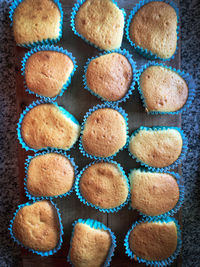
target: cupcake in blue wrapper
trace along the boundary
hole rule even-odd
[[[179,11],[175,3],[169,0],[141,0],[132,10],[127,21],[126,30],[126,35],[130,43],[138,53],[149,59],[154,59],[169,60],[173,58],[177,50],[177,43],[179,31]]]
[[[129,189],[129,182],[127,177],[123,169],[120,164],[114,161],[108,160],[100,160],[92,163],[86,166],[79,174],[77,178],[75,183],[75,187],[76,193],[81,202],[87,205],[95,208],[102,212],[113,213],[118,211],[124,206],[128,203],[130,196]]]
[[[61,4],[60,4],[59,0],[42,0],[44,1],[36,0],[14,0],[10,8],[10,13],[9,13],[12,24],[14,36],[17,45],[27,47],[32,47],[37,45],[46,44],[50,44],[59,41],[62,36],[63,13]]]
[[[138,84],[138,89],[145,108],[148,113],[153,114],[176,114],[181,112],[190,106],[194,97],[195,91],[195,85],[193,80],[191,76],[183,71],[174,69],[174,68],[166,66],[162,64],[153,62],[149,62],[149,63],[143,66],[139,71],[137,80]]]
[[[60,249],[62,244],[63,228],[59,211],[55,204],[52,201],[42,200],[40,201],[35,201],[26,203],[19,206],[14,215],[14,217],[11,221],[9,229],[11,236],[14,240],[16,242],[23,247],[29,250],[30,252],[35,253],[41,256],[47,256],[51,255],[55,253]]]
[[[114,255],[114,251],[116,246],[116,238],[114,234],[110,229],[100,222],[90,219],[82,220],[84,219],[79,219],[74,222],[72,235],[70,243],[70,249],[68,257],[68,260],[72,265],[77,267],[82,266],[83,262],[85,263],[85,266],[106,267],[110,266],[112,256]]]
[[[111,50],[120,48],[122,42],[124,26],[125,16],[126,15],[124,10],[119,8],[116,1],[110,0],[77,0],[77,1],[72,10],[71,17],[71,26],[74,33],[88,43],[101,50],[111,51]]]
[[[111,52],[105,52],[99,55],[88,60],[85,67],[85,72],[83,78],[83,82],[86,89],[99,98],[103,101],[113,102],[116,103],[125,102],[129,97],[134,89],[135,82],[137,77],[136,72],[136,64],[127,50],[123,49],[124,50],[119,49]]]
[[[80,134],[80,127],[79,123],[74,116],[67,111],[63,107],[58,106],[56,102],[40,100],[40,101],[37,100],[28,106],[23,112],[20,117],[17,129],[18,138],[23,148],[27,150],[32,150],[36,152],[39,150],[54,148],[68,150],[73,146],[78,139]]]
[[[25,165],[25,173],[26,171],[25,184],[24,182],[26,196],[30,199],[51,199],[59,197],[64,197],[69,196],[72,192],[74,187],[74,183],[77,175],[77,167],[75,163],[73,158],[72,158],[64,152],[56,149],[50,149],[52,150],[45,151],[41,153],[38,153],[33,156],[28,156]]]
[[[81,136],[79,144],[79,149],[83,155],[93,159],[112,158],[121,150],[126,146],[128,137],[128,117],[124,110],[116,105],[106,103],[104,104],[95,106],[88,111],[84,117],[81,130]]]
[[[180,128],[176,127],[161,126],[151,127],[152,128],[142,126],[134,132],[130,138],[129,143],[129,151],[130,156],[134,158],[138,162],[139,162],[143,165],[149,169],[155,171],[153,170],[165,171],[171,168],[178,166],[184,158],[187,151],[187,140],[183,132]]]
[[[131,228],[128,232],[125,238],[124,242],[126,253],[131,259],[147,265],[154,266],[166,266],[171,265],[180,253],[182,244],[180,227],[177,221],[174,218],[168,217],[164,219],[144,219],[133,224]]]
[[[39,46],[26,53],[22,61],[22,75],[24,76],[25,80],[24,84],[27,92],[31,94],[34,94],[38,97],[43,98],[49,100],[55,100],[58,96],[62,96],[64,92],[67,88],[71,82],[71,78],[72,78],[77,67],[75,58],[73,57],[71,53],[61,47],[56,47],[52,45],[47,45],[45,46]]]
[[[162,218],[168,216],[173,216],[180,208],[184,200],[184,187],[181,183],[181,178],[178,173],[171,172],[147,171],[143,169],[132,169],[129,176],[131,190],[131,208],[139,210],[140,214],[146,217],[153,217]]]

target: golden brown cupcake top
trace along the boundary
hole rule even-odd
[[[115,101],[119,100],[125,96],[131,84],[132,78],[132,69],[131,65],[126,57],[121,54],[117,53],[112,53],[110,54],[106,54],[94,59],[89,63],[88,68],[86,74],[87,85],[92,91],[108,101]]]
[[[106,50],[110,50],[120,48],[123,36],[124,21],[124,17],[123,13],[112,1],[108,0],[86,0],[81,6],[78,11],[75,18],[75,25],[77,32],[89,41],[102,49]]]
[[[188,96],[188,87],[185,81],[180,75],[173,71],[169,69],[159,66],[150,66],[141,74],[140,79],[140,87],[142,91],[148,111],[152,111],[171,112],[177,111],[183,107],[187,100]]]
[[[134,135],[130,138],[129,149],[132,154],[141,161],[148,165],[153,167],[160,168],[168,166],[175,162],[179,157],[182,151],[183,142],[182,137],[178,130],[169,128],[165,130],[162,129],[158,130],[152,130],[140,129],[138,133],[134,137]]]
[[[61,16],[59,9],[55,3],[51,0],[23,0],[17,7],[14,12],[13,19],[13,30],[15,39],[17,44],[26,44],[39,41],[42,41],[46,39],[55,39],[59,37],[60,28]]]
[[[87,118],[84,129],[82,139],[83,148],[84,148],[86,152],[94,156],[104,157],[108,157],[113,155],[121,149],[126,143],[127,138],[126,129],[126,123],[124,117],[117,111],[111,108],[103,108],[95,111]]]
[[[128,188],[127,183],[123,174],[119,167],[116,164],[112,163],[100,162],[102,163],[96,163],[88,167],[83,173],[80,180],[80,191],[82,196],[89,202],[101,208],[106,209],[114,208],[121,205],[126,201],[128,194]]]
[[[55,196],[63,194],[71,190],[75,178],[74,169],[69,159],[63,155],[56,153],[48,153],[43,155],[39,155],[31,159],[30,163],[28,167],[27,178],[27,188],[30,193],[34,196]]]
[[[152,53],[157,55],[158,57],[165,58],[170,58],[175,53],[177,42],[177,31],[176,33],[177,25],[177,17],[176,12],[173,7],[168,4],[163,2],[155,1],[148,3],[141,7],[133,17],[130,26],[130,37],[133,42],[137,45],[152,52]]]
[[[136,209],[146,215],[151,216],[157,216],[165,213],[169,211],[175,207],[179,199],[179,188],[177,182],[173,176],[173,175],[166,173],[155,173],[142,171],[139,169],[137,170],[133,170],[129,176],[131,185],[131,204],[132,208]]]
[[[21,129],[22,138],[27,145],[32,148],[37,149],[45,148],[50,147],[55,148],[68,149],[75,143],[79,136],[80,132],[80,126],[72,121],[72,120],[66,117],[56,105],[52,104],[40,104],[31,109],[24,117],[22,122]]]
[[[172,222],[163,223],[159,222],[141,223],[137,225],[131,232],[129,238],[129,242],[130,248],[134,253],[137,256],[150,261],[157,261],[164,260],[171,256],[175,251],[177,247],[177,229],[175,224],[172,220]]]
[[[74,66],[72,60],[66,55],[62,53],[53,51],[39,51],[39,52],[32,54],[28,59],[26,63],[25,70],[25,78],[27,86],[33,92],[46,97],[54,97],[58,95],[63,87],[66,83],[70,76],[73,70]]]
[[[86,224],[81,223],[77,223],[75,226],[74,233],[72,240],[71,248],[70,253],[70,259],[73,265],[77,267],[101,267],[105,261],[107,257],[111,244],[111,239],[109,231],[97,229],[92,228]]]
[[[15,237],[25,246],[38,251],[49,251],[53,249],[57,246],[59,240],[60,232],[60,228],[58,216],[56,208],[49,201],[43,200],[45,201],[39,201],[35,203],[21,208],[16,215],[13,225],[13,232]]]

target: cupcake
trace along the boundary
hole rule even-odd
[[[56,103],[48,102],[36,101],[31,104],[23,113],[20,118],[18,126],[18,137],[23,147],[27,150],[31,149],[35,151],[43,149],[52,148],[57,148],[61,149],[68,150],[72,147],[77,140],[79,136],[80,132],[80,126],[77,120],[69,113],[61,107],[59,107]]]
[[[111,257],[113,256],[116,243],[116,239],[114,235],[111,230],[101,223],[90,219],[84,220],[80,219],[74,223],[74,227],[70,244],[70,249],[68,259],[73,266],[80,267],[86,266],[89,267],[99,267],[104,266],[106,267],[110,265]]]
[[[86,65],[85,70],[84,80],[85,88],[98,97],[105,101],[110,101],[117,102],[125,101],[129,96],[134,88],[135,81],[136,77],[136,65],[128,51],[119,49],[111,53],[105,53],[101,55],[91,59],[89,59]]]
[[[189,92],[188,86],[184,78],[175,71],[163,65],[153,65],[157,63],[152,62],[150,66],[144,69],[141,74],[139,78],[139,90],[141,94],[145,104],[146,110],[151,113],[163,113],[176,112],[182,109],[186,103],[188,98],[188,90]]]
[[[12,21],[13,25],[13,31],[15,40],[18,45],[25,46],[35,45],[39,43],[54,41],[58,41],[62,35],[62,20],[63,14],[61,5],[58,0],[42,0],[44,1],[36,0],[21,0],[17,2],[13,2],[10,13],[10,17]]]
[[[166,266],[171,264],[180,252],[181,246],[181,235],[179,226],[175,219],[169,217],[165,220],[149,220],[136,222],[129,231],[126,236],[125,240],[126,254],[137,261],[141,263],[145,263],[147,265],[162,266]]]
[[[62,94],[69,84],[76,68],[76,62],[71,53],[70,53],[62,48],[50,46],[42,46],[34,49],[27,53],[24,58],[22,62],[22,73],[25,77],[25,87],[27,87],[29,93],[33,93],[40,97],[53,98],[55,99],[58,95],[62,95]]]
[[[177,178],[180,179],[179,175],[174,173],[170,173],[152,172],[139,169],[135,169],[131,171],[129,176],[131,187],[131,207],[138,210],[142,215],[149,216],[172,215],[177,212],[181,205],[183,201],[184,193],[183,186],[180,186],[180,190]]]
[[[30,252],[36,253],[42,256],[46,256],[51,255],[59,250],[61,246],[62,242],[62,238],[63,230],[61,222],[60,215],[58,210],[53,203],[45,200],[41,201],[20,205],[14,216],[14,218],[11,222],[10,231],[12,236],[16,242],[24,247],[29,249]]]
[[[129,149],[130,155],[138,160],[143,165],[151,169],[157,168],[161,168],[166,169],[170,167],[174,167],[176,162],[177,165],[183,157],[185,153],[187,148],[185,142],[182,140],[186,138],[179,128],[173,127],[154,127],[150,128],[142,126],[133,133],[129,141]]]
[[[74,33],[86,41],[103,50],[111,50],[115,49],[120,48],[122,41],[123,36],[124,20],[124,11],[119,9],[117,5],[113,1],[107,0],[86,0],[82,1],[78,1],[75,5],[72,12],[71,21],[71,25]]]
[[[142,2],[132,11],[128,21],[127,28],[127,36],[132,45],[136,48],[136,50],[145,56],[152,58],[159,58],[164,60],[169,59],[173,56],[176,50],[177,44],[177,20],[178,22],[177,13],[177,8],[173,8],[174,4],[169,4],[162,1],[151,1],[151,3],[147,0]]]
[[[128,180],[123,170],[120,165],[116,162],[112,161],[102,161],[100,162],[95,162],[84,168],[80,173],[76,181],[75,187],[77,195],[83,203],[96,208],[104,212],[113,212],[117,211],[123,207],[127,203],[129,199],[129,185]]]
[[[60,197],[68,195],[72,192],[72,190],[75,178],[76,171],[76,167],[73,159],[72,159],[64,153],[59,151],[54,150],[37,154],[33,157],[29,157],[26,162],[26,169],[25,190],[28,197],[33,199],[42,197],[45,198]]]
[[[84,118],[84,122],[82,126],[82,134],[80,142],[80,149],[83,154],[91,158],[105,158],[112,157],[120,150],[124,147],[127,141],[127,116],[124,111],[124,110],[116,106],[112,106],[108,104],[103,105],[97,105],[86,114]]]

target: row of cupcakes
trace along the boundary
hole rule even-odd
[[[59,210],[52,201],[42,200],[25,203],[18,207],[11,222],[9,229],[12,237],[18,244],[32,252],[42,256],[48,256],[54,254],[61,248],[63,241],[63,227],[61,217]],[[180,227],[174,218],[167,217],[162,219],[154,218],[147,218],[134,223],[126,235],[124,241],[125,253],[131,258],[152,266],[166,266],[172,263],[180,253],[182,241]],[[77,267],[85,266],[104,266],[106,267],[110,265],[115,248],[117,246],[115,234],[111,230],[101,222],[90,219],[79,219],[73,223],[73,229],[70,243],[70,247],[67,259],[72,265]]]
[[[179,12],[175,2],[168,0],[141,0],[133,9],[128,17],[125,30],[127,38],[134,49],[145,57],[152,59],[157,59],[168,60],[173,57],[177,48],[177,42],[179,31]],[[72,9],[71,20],[71,26],[74,34],[80,37],[85,41],[99,49],[109,51],[120,48],[122,43],[126,14],[124,10],[119,8],[117,2],[113,0],[78,0]],[[14,0],[10,10],[10,18],[12,23],[14,35],[17,44],[22,46],[31,47],[40,44],[46,44],[58,42],[62,36],[63,18],[63,14],[62,7],[59,0],[45,0],[41,1],[23,0]]]
[[[177,212],[183,203],[184,195],[184,187],[181,183],[181,177],[176,173],[170,172],[148,171],[144,169],[133,169],[127,177],[121,165],[115,161],[109,160],[101,160],[93,162],[86,166],[78,173],[77,167],[73,159],[63,151],[57,150],[50,150],[45,152],[39,153],[28,157],[25,164],[25,172],[26,174],[24,183],[26,196],[31,200],[47,199],[52,200],[56,198],[67,197],[71,194],[74,188],[78,197],[81,202],[102,212],[113,213],[118,211],[127,204],[131,200],[131,207],[138,210],[140,214],[145,216],[162,217],[170,216]]]
[[[103,101],[117,104],[125,101],[129,98],[133,91],[137,82],[139,92],[145,108],[148,113],[157,114],[176,114],[189,107],[194,97],[195,87],[192,77],[187,73],[159,63],[151,62],[143,66],[138,71],[136,68],[136,63],[133,61],[132,56],[126,49],[119,49],[114,51],[101,54],[88,60],[84,68],[83,82],[84,88]],[[46,100],[53,100],[62,95],[69,85],[77,67],[76,60],[71,53],[61,47],[50,46],[39,46],[26,53],[22,61],[22,74],[24,77],[24,86],[29,93]]]
[[[181,129],[177,127],[160,126],[154,127],[141,127],[135,131],[129,138],[128,133],[128,116],[124,110],[116,105],[106,104],[97,105],[90,109],[83,118],[82,128],[74,116],[55,102],[47,101],[37,101],[28,106],[23,112],[20,117],[17,129],[18,138],[23,148],[27,150],[40,151],[45,149],[54,148],[68,150],[74,145],[80,136],[79,145],[80,152],[85,156],[95,160],[104,158],[111,159],[121,150],[128,147],[130,156],[134,158],[143,165],[149,169],[154,170],[165,170],[176,167],[185,156],[187,149],[187,141],[186,137]]]

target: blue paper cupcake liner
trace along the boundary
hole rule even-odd
[[[114,234],[111,230],[111,229],[106,226],[102,223],[98,221],[91,219],[79,219],[73,223],[73,229],[71,238],[70,243],[70,248],[69,253],[67,259],[67,260],[73,267],[72,261],[71,263],[70,255],[72,243],[73,237],[74,235],[75,225],[78,223],[86,224],[92,228],[98,229],[102,229],[109,232],[110,236],[111,236],[112,242],[110,249],[104,264],[103,263],[102,267],[106,267],[110,266],[111,261],[114,254],[114,251],[116,247],[116,238]]]
[[[137,72],[136,67],[137,69],[136,63],[137,62],[133,61],[132,56],[126,49],[117,49],[115,50],[102,53],[95,57],[89,58],[84,68],[84,73],[83,78],[84,88],[101,100],[110,103],[115,103],[117,104],[122,102],[126,102],[126,101],[130,96],[133,92],[137,77]],[[90,89],[87,83],[86,75],[88,67],[91,61],[103,55],[110,54],[112,53],[117,53],[121,54],[126,57],[130,64],[131,64],[133,77],[132,76],[132,81],[128,90],[124,97],[116,101],[110,101],[105,99]]]
[[[28,146],[23,139],[21,131],[21,128],[22,122],[26,114],[33,108],[41,104],[53,104],[58,107],[61,112],[68,118],[72,120],[75,124],[80,125],[78,121],[77,121],[75,117],[66,110],[60,106],[55,102],[48,100],[50,101],[44,100],[37,100],[28,106],[26,108],[21,114],[19,120],[19,121],[17,125],[17,133],[18,139],[20,143],[22,146],[26,151],[31,150],[35,152],[52,149],[53,148],[49,147],[39,149],[35,149]],[[68,151],[74,146],[76,142],[68,149],[64,149],[62,150]],[[56,148],[54,149],[58,149],[60,148]]]
[[[19,210],[25,206],[29,206],[39,201],[35,201],[34,199],[34,201],[19,205],[15,213],[14,214],[13,218],[10,222],[9,228],[8,229],[10,233],[11,236],[17,244],[26,249],[28,249],[28,251],[39,255],[42,256],[49,256],[55,254],[61,247],[63,242],[63,238],[62,237],[64,233],[63,231],[63,227],[60,213],[59,209],[56,207],[55,203],[50,200],[51,203],[55,208],[57,212],[59,221],[60,229],[60,236],[59,241],[56,247],[52,250],[44,252],[35,250],[32,249],[23,245],[15,236],[13,232],[13,224],[16,216]]]
[[[72,55],[72,53],[65,50],[61,47],[50,45],[46,45],[44,46],[38,46],[26,53],[21,63],[22,65],[21,72],[22,70],[22,74],[25,78],[25,70],[27,61],[31,55],[32,55],[40,51],[55,51],[64,54],[69,57],[72,61],[74,66],[73,69],[73,70],[65,84],[63,86],[59,94],[54,97],[46,97],[33,92],[28,87],[25,80],[24,81],[24,86],[26,90],[29,94],[33,94],[37,96],[35,97],[39,97],[45,100],[50,100],[54,101],[58,96],[62,96],[70,84],[71,82],[71,80],[78,66],[77,65],[76,60]]]
[[[136,51],[136,52],[145,57],[148,59],[158,59],[164,61],[168,61],[174,58],[174,57],[177,52],[178,48],[178,44],[177,44],[175,53],[174,53],[172,57],[168,58],[161,58],[155,54],[150,51],[139,46],[134,43],[131,39],[129,31],[130,25],[134,16],[139,10],[142,6],[151,2],[157,1],[164,2],[172,6],[174,9],[177,15],[177,31],[176,29],[177,35],[177,42],[179,38],[179,31],[180,27],[179,22],[179,10],[176,4],[170,0],[141,0],[132,10],[127,20],[127,24],[125,29],[127,40],[128,38],[128,40],[132,47],[133,46]]]
[[[140,170],[141,172],[145,172],[145,173],[149,172],[154,173],[166,173],[172,175],[175,179],[178,185],[179,189],[179,199],[174,208],[167,212],[163,214],[155,216],[150,216],[143,213],[137,209],[139,211],[140,215],[146,218],[152,218],[161,219],[165,217],[172,216],[176,213],[178,212],[182,205],[184,201],[184,193],[185,195],[184,185],[181,184],[181,177],[178,173],[166,171],[167,172],[153,171],[147,170],[140,168],[136,169],[135,167],[134,169],[132,169],[129,175],[129,178],[132,172],[132,171],[136,170]],[[131,181],[130,183],[130,195],[131,193],[131,188],[132,190]],[[131,203],[130,202],[130,206],[132,210],[136,210],[131,207]]]
[[[132,259],[138,258],[137,259],[137,260],[139,263],[143,263],[147,265],[153,266],[157,266],[161,267],[171,265],[178,256],[180,254],[182,245],[181,234],[180,225],[179,227],[178,221],[173,218],[169,217],[161,219],[151,218],[146,218],[139,221],[137,221],[133,224],[131,228],[128,232],[125,238],[124,243],[125,249],[125,253]],[[168,258],[164,260],[158,261],[151,261],[143,259],[135,255],[133,251],[130,249],[129,242],[129,237],[131,232],[138,224],[148,222],[156,222],[165,223],[172,222],[172,221],[176,224],[177,232],[177,247],[174,253]]]
[[[90,109],[89,110],[85,115],[81,126],[81,132],[79,142],[79,149],[82,154],[87,157],[91,159],[97,160],[102,159],[110,159],[110,160],[117,155],[118,152],[122,150],[128,146],[128,131],[129,133],[128,124],[128,116],[124,110],[116,105],[109,103],[105,103],[103,104],[99,104]],[[85,125],[86,122],[88,117],[95,111],[103,108],[109,108],[113,109],[117,111],[123,116],[126,123],[126,126],[127,140],[126,144],[113,155],[108,157],[102,157],[94,156],[86,152],[83,146],[82,141],[83,133]]]
[[[138,134],[140,130],[152,131],[163,130],[173,129],[178,131],[181,135],[183,143],[182,149],[181,153],[179,157],[175,162],[168,166],[162,168],[158,168],[150,166],[143,162],[131,153],[128,146],[129,154],[130,156],[143,166],[144,166],[150,170],[155,171],[163,172],[174,168],[178,166],[185,157],[187,152],[188,146],[188,142],[186,137],[184,133],[180,128],[176,127],[165,126],[161,126],[147,127],[141,126],[141,127],[134,131],[130,138],[129,139],[129,144],[133,135],[134,136]]]
[[[57,6],[60,12],[61,17],[60,20],[60,27],[59,34],[58,38],[54,39],[45,39],[41,41],[32,42],[23,44],[16,44],[19,46],[27,48],[31,48],[35,46],[41,45],[45,45],[52,44],[57,42],[61,39],[62,35],[63,17],[63,13],[62,6],[59,0],[52,0]],[[10,6],[9,17],[11,21],[11,27],[13,24],[13,18],[15,10],[20,3],[24,1],[25,0],[14,0]]]
[[[186,110],[191,104],[195,96],[195,84],[193,79],[191,75],[182,71],[178,69],[173,68],[169,66],[163,65],[162,63],[150,62],[141,67],[141,68],[138,73],[137,80],[138,88],[144,108],[147,109],[146,101],[141,88],[140,85],[140,77],[142,74],[148,67],[153,66],[160,66],[173,71],[177,73],[179,75],[186,81],[188,88],[188,98],[185,104],[182,108],[177,111],[173,112],[157,111],[148,111],[148,114],[177,114],[182,112]]]
[[[75,190],[78,197],[80,201],[88,206],[89,206],[98,210],[101,212],[106,213],[113,213],[117,212],[129,202],[130,198],[130,188],[129,181],[121,165],[115,161],[105,159],[103,160],[99,160],[89,164],[82,169],[77,177],[76,181],[75,182]],[[79,184],[82,176],[85,170],[86,170],[91,166],[97,163],[101,163],[103,162],[112,163],[116,165],[122,173],[123,175],[123,179],[126,181],[128,189],[128,195],[126,201],[119,206],[115,208],[105,209],[95,205],[87,201],[82,195],[80,191]]]
[[[71,23],[70,23],[72,30],[74,33],[76,35],[86,42],[87,43],[92,46],[100,50],[100,51],[104,51],[105,50],[101,48],[96,45],[85,38],[85,37],[78,33],[77,29],[76,31],[75,20],[76,14],[81,6],[83,5],[86,0],[77,0],[77,1],[73,7],[72,9],[71,18]],[[125,24],[126,14],[124,9],[120,9],[123,13],[124,17],[124,26]],[[111,0],[115,5],[119,8],[119,7],[116,1],[115,0]],[[111,49],[110,51],[112,51]]]
[[[74,158],[73,158],[68,155],[64,151],[56,149],[49,149],[49,150],[38,153],[33,156],[28,156],[25,163],[25,174],[24,187],[26,196],[31,200],[44,200],[44,199],[48,200],[52,200],[56,198],[60,198],[68,196],[70,196],[74,189],[75,185],[76,178],[78,174],[78,168],[76,164],[75,163]],[[29,165],[33,158],[43,155],[48,154],[50,153],[53,153],[60,154],[67,158],[70,162],[74,169],[74,182],[72,187],[69,191],[65,193],[60,195],[50,196],[39,196],[39,197],[32,195],[29,191],[27,187],[28,171]]]

